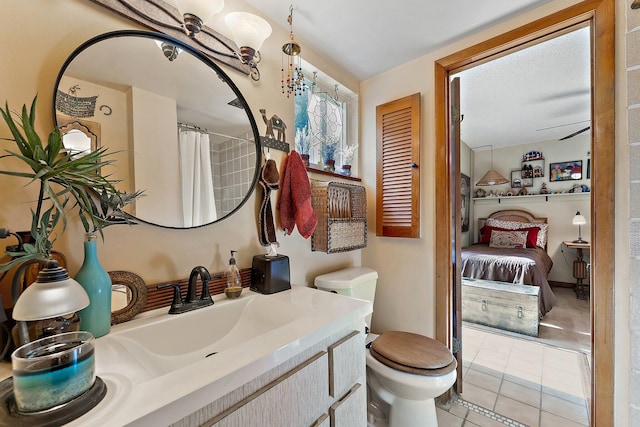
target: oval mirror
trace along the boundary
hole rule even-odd
[[[116,324],[130,320],[143,310],[147,300],[147,288],[143,279],[135,274],[127,271],[109,271],[108,274],[112,281],[112,305],[111,309],[112,313],[112,324]]]
[[[209,58],[182,42],[158,33],[131,30],[106,33],[85,42],[70,55],[59,73],[54,90],[54,119],[64,135],[67,129],[84,132],[91,140],[92,148],[107,146],[114,164],[102,168],[101,173],[121,180],[119,189],[123,191],[143,190],[145,194],[127,209],[128,214],[144,222],[170,228],[192,228],[214,223],[232,214],[246,202],[257,182],[260,160],[259,137],[255,121],[246,101],[230,78]]]

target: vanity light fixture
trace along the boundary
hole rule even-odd
[[[259,50],[266,39],[270,36],[272,29],[268,22],[260,17],[247,12],[232,12],[226,15],[225,20],[226,25],[231,30],[235,42],[240,48],[240,54],[236,53],[244,64],[249,65],[251,71],[250,73],[253,80],[257,81],[261,78],[257,65],[260,61],[260,57]]]
[[[205,25],[212,16],[222,11],[224,7],[224,0],[90,0],[147,27],[175,38],[221,63],[225,64],[245,74],[250,75],[255,82],[261,78],[257,65],[260,61],[259,50],[265,40],[271,33],[271,26],[263,19],[252,14],[243,12],[232,12],[226,16],[225,22],[234,35],[234,40]],[[169,60],[178,53],[169,49],[163,51]]]
[[[301,66],[301,48],[299,44],[294,38],[292,27],[293,17],[293,6],[291,5],[289,10],[290,12],[287,19],[290,27],[290,35],[289,39],[282,47],[282,66],[281,71],[282,75],[281,80],[282,93],[288,97],[300,95],[307,90],[307,86],[304,81],[304,75]]]
[[[225,23],[233,35],[233,39],[239,47],[239,52],[233,52],[243,63],[249,66],[252,79],[257,82],[260,78],[260,74],[257,65],[260,61],[259,49],[272,32],[272,28],[267,21],[256,15],[246,12],[231,12],[225,16]],[[205,22],[224,8],[224,0],[176,0],[178,8],[183,15],[185,33],[190,37],[196,39],[196,34],[200,32]],[[168,59],[172,60],[163,49]]]
[[[167,42],[163,42],[159,40],[156,40],[156,44],[163,53],[164,56],[171,62],[172,62],[178,57],[182,50],[173,44]]]
[[[579,212],[581,211],[577,211],[575,216],[573,217],[572,224],[578,226],[579,235],[577,240],[574,240],[573,243],[587,243],[586,241],[582,239],[581,234],[581,226],[587,224],[586,218]]]
[[[190,37],[194,38],[201,30],[205,22],[224,8],[224,0],[176,0],[176,5],[183,16],[185,33]]]
[[[491,157],[490,164],[490,170],[475,184],[478,186],[490,186],[504,184],[511,182],[504,177],[495,170],[493,168],[492,145],[484,145],[486,146],[477,147],[478,149],[481,148],[490,147],[490,153]]]

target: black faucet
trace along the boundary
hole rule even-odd
[[[193,268],[190,274],[188,285],[187,295],[185,303],[190,303],[195,302],[199,300],[211,300],[208,284],[209,280],[211,280],[211,276],[209,272],[204,266],[198,266]],[[200,276],[202,283],[202,289],[200,298],[198,299],[196,295],[197,293],[197,278],[198,274]]]
[[[169,314],[178,314],[204,307],[209,306],[214,304],[210,294],[208,283],[211,278],[209,271],[204,266],[197,266],[192,269],[189,279],[186,299],[183,301],[181,296],[179,284],[169,284],[159,285],[156,289],[162,289],[170,287],[174,287],[174,296],[169,310]],[[202,290],[199,299],[197,296],[197,280],[199,274],[202,282]]]

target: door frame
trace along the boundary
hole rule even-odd
[[[435,216],[436,232],[436,338],[451,347],[453,310],[453,288],[455,267],[453,263],[454,249],[452,239],[452,204],[451,183],[456,168],[452,163],[452,148],[449,141],[449,77],[452,71],[484,62],[537,41],[541,41],[554,36],[559,32],[583,23],[588,23],[592,30],[592,135],[591,148],[592,154],[591,230],[592,248],[590,279],[592,371],[590,413],[591,425],[611,425],[614,419],[614,328],[615,180],[611,171],[615,169],[614,155],[615,147],[615,4],[614,0],[587,0],[436,61],[435,66],[436,160],[436,212]]]

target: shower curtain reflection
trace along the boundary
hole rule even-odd
[[[195,130],[185,129],[179,129],[180,170],[182,195],[183,227],[197,226],[210,223],[217,220],[217,216],[213,186],[213,173],[211,164],[209,135]]]

